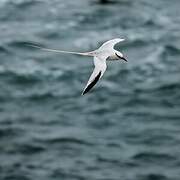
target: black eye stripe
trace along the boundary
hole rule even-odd
[[[116,56],[121,59],[122,58],[118,55],[117,54],[116,52],[115,54]]]

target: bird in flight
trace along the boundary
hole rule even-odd
[[[114,47],[117,43],[124,41],[124,39],[119,38],[115,38],[104,43],[97,49],[93,51],[87,52],[82,52],[84,53],[78,52],[64,51],[53,49],[45,48],[38,46],[30,44],[30,46],[41,49],[42,50],[59,53],[64,53],[80,55],[84,56],[88,56],[93,57],[94,62],[94,66],[95,66],[93,71],[82,93],[82,95],[83,95],[90,91],[98,81],[103,75],[106,70],[107,66],[106,64],[106,60],[110,61],[119,60],[123,60],[127,62],[127,60],[120,51],[115,50]]]

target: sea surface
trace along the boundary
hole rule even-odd
[[[115,0],[104,4],[94,0],[0,0],[0,7],[0,180],[180,180],[180,174],[180,0]],[[45,47],[82,52],[94,50],[107,40],[117,37],[123,38],[127,40],[115,46],[116,50],[121,50],[128,60],[128,64],[122,61],[108,62],[108,67],[103,77],[93,89],[83,97],[81,94],[93,69],[93,62],[91,58],[71,55],[46,52],[27,46],[27,42],[38,44]]]

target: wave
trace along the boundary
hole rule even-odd
[[[166,176],[158,173],[151,173],[144,175],[140,175],[140,177],[139,178],[143,180],[168,180],[170,179]]]
[[[20,133],[21,135],[21,130],[19,129],[17,129],[9,127],[4,127],[2,128],[1,126],[0,131],[0,139],[3,138],[8,138],[18,136]],[[2,127],[2,123],[0,123],[1,125]]]
[[[11,167],[10,165],[8,168],[7,167],[5,171],[3,168],[1,175],[0,176],[1,179],[7,179],[22,180],[29,180],[33,179],[31,178],[25,173],[23,173],[23,171],[19,169],[20,164],[18,163],[16,164],[15,164]]]
[[[28,7],[29,8],[31,6],[39,4],[37,3],[42,3],[42,1],[40,0],[25,0],[27,1],[23,0],[19,0],[19,1],[12,2],[14,3],[15,6],[16,4],[16,7],[21,8],[27,8]]]
[[[95,145],[87,141],[73,137],[56,137],[55,139],[55,137],[51,139],[47,139],[41,140],[43,139],[38,139],[37,141],[49,144],[70,144],[83,145],[87,146],[91,146]]]
[[[128,43],[127,41],[123,46],[121,45],[123,48],[130,48],[137,47],[135,48],[141,47],[147,44],[148,43],[144,40],[140,38],[136,38],[134,39],[133,37],[132,39],[128,39]]]
[[[176,45],[168,44],[169,45],[165,45],[164,48],[164,53],[166,53],[166,52],[171,54],[174,55],[180,55],[180,47],[179,49]]]
[[[180,82],[173,82],[175,83],[171,83],[165,84],[166,83],[162,84],[161,85],[161,86],[155,88],[155,91],[162,91],[160,92],[164,91],[168,91],[175,92],[180,90]]]
[[[36,5],[39,3],[43,3],[42,2],[41,0],[20,0],[12,1],[6,0],[3,4],[3,6],[12,5],[14,7],[22,9],[27,8],[31,6]]]
[[[0,53],[4,53],[8,54],[9,52],[7,48],[3,46],[0,46]]]
[[[11,83],[18,84],[25,84],[34,83],[42,81],[48,77],[56,80],[57,79],[62,78],[65,76],[67,76],[68,72],[64,72],[64,73],[59,69],[53,70],[55,69],[48,69],[38,64],[37,64],[31,60],[28,61],[28,62],[22,65],[20,66],[22,67],[16,66],[16,68],[9,68],[4,66],[0,66],[0,78],[4,78],[3,77],[10,81]]]
[[[41,81],[41,78],[37,75],[32,73],[32,74],[21,73],[15,70],[5,70],[1,69],[0,74],[0,78],[3,79],[1,78],[5,79],[4,78],[11,83],[18,85],[19,84],[24,85],[37,83],[37,82]]]
[[[49,92],[42,93],[42,92],[37,93],[37,92],[33,94],[25,96],[24,98],[34,102],[35,100],[36,102],[39,101],[41,102],[43,99],[43,101],[49,99],[53,99],[58,97],[59,96],[49,90]]]
[[[166,161],[170,163],[170,161],[175,161],[176,159],[177,158],[169,154],[162,153],[146,152],[140,152],[136,154],[132,157],[134,160],[138,160],[148,162],[148,161],[159,162]]]
[[[27,41],[18,40],[14,40],[7,43],[8,48],[9,47],[16,48],[20,48],[22,51],[22,49],[26,49],[29,50],[30,49],[31,50],[32,49],[31,45],[44,46],[40,43],[34,43],[36,42],[25,40]]]
[[[39,4],[43,2],[44,1],[36,0],[18,0],[14,1],[8,0],[4,0],[4,2],[0,2],[0,7],[2,12],[0,16],[0,20],[1,22],[5,22],[17,20],[23,20],[21,19],[25,18],[25,13],[28,9],[30,14],[31,9],[36,7]],[[15,31],[19,31],[17,30],[15,30]],[[14,28],[13,30],[14,32]]]
[[[32,142],[27,143],[29,144],[22,144],[24,143],[20,144],[16,144],[16,150],[19,154],[20,153],[24,154],[29,155],[37,153],[41,153],[41,152],[46,150],[46,148],[42,145],[38,144],[38,145]]]
[[[116,4],[124,5],[128,5],[132,3],[131,1],[127,0],[120,0],[122,1],[116,0],[95,0],[92,2],[90,3],[101,5],[118,5]]]

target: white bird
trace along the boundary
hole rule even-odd
[[[53,49],[44,48],[39,46],[34,45],[30,45],[30,46],[41,49],[42,50],[53,52],[62,53],[75,54],[77,55],[90,56],[94,57],[94,63],[95,67],[82,93],[83,96],[85,94],[90,91],[89,90],[93,88],[94,86],[103,75],[106,70],[107,66],[106,64],[106,60],[123,60],[127,62],[127,60],[120,51],[115,50],[114,47],[117,43],[124,41],[125,40],[120,38],[116,38],[103,43],[98,49],[94,50],[95,51],[80,53],[82,52],[76,52],[64,51]]]

